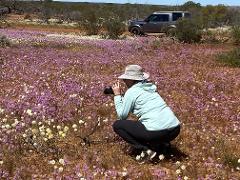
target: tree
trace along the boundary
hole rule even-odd
[[[41,0],[42,7],[41,5],[42,9],[41,11],[42,15],[42,19],[45,21],[43,22],[49,23],[49,21],[48,21],[51,17],[51,5],[53,1],[51,0]]]
[[[227,23],[228,18],[228,10],[226,6],[222,5],[212,6],[213,5],[209,5],[202,9],[202,11],[203,21],[206,27],[214,27],[221,26]]]
[[[182,10],[189,11],[193,11],[201,9],[201,4],[199,3],[194,3],[193,1],[189,1],[185,3],[182,5]]]

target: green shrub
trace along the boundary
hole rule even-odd
[[[82,21],[79,23],[80,27],[82,27],[84,31],[85,31],[87,35],[96,35],[98,34],[100,30],[102,25],[100,20],[99,19],[95,21],[90,21],[88,20]]]
[[[232,37],[234,44],[240,45],[240,25],[235,25],[237,26],[233,26],[231,32]]]
[[[176,25],[176,30],[175,28],[174,34],[177,38],[178,40],[182,42],[189,43],[200,42],[202,36],[202,32],[200,26],[201,28],[200,24],[197,24],[199,23],[193,20],[195,19],[179,19]]]
[[[239,167],[238,159],[239,159],[235,149],[234,146],[225,140],[223,139],[218,139],[216,142],[216,147],[220,150],[220,154],[218,154],[219,158],[221,159],[222,163],[232,168],[237,169],[237,167]]]
[[[10,41],[6,36],[0,35],[0,47],[3,47],[10,46],[11,42],[10,44]]]
[[[88,35],[94,35],[98,34],[101,28],[102,28],[103,18],[100,17],[98,13],[99,12],[97,12],[93,10],[88,10],[90,11],[84,12],[82,14],[80,22],[79,20],[79,25],[81,29],[83,29],[86,33]]]
[[[126,25],[121,21],[119,17],[112,17],[108,18],[108,19],[104,21],[103,26],[106,31],[105,37],[106,36],[107,38],[114,39],[119,39],[119,38],[125,31]]]
[[[239,47],[229,52],[218,55],[217,60],[222,63],[229,66],[234,67],[240,67],[240,49]]]

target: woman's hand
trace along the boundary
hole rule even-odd
[[[115,82],[112,87],[115,97],[117,95],[121,95],[121,90],[120,83],[118,80],[116,84]]]

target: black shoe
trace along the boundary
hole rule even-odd
[[[169,142],[165,142],[165,143],[158,144],[156,145],[152,145],[154,146],[150,149],[152,149],[160,154],[164,154],[168,152],[168,150],[169,152],[171,148],[171,144]]]

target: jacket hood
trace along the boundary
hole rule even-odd
[[[139,83],[135,84],[137,85],[133,85],[141,88],[145,90],[145,91],[152,92],[156,92],[157,88],[158,87],[154,84],[149,82],[141,82]]]

